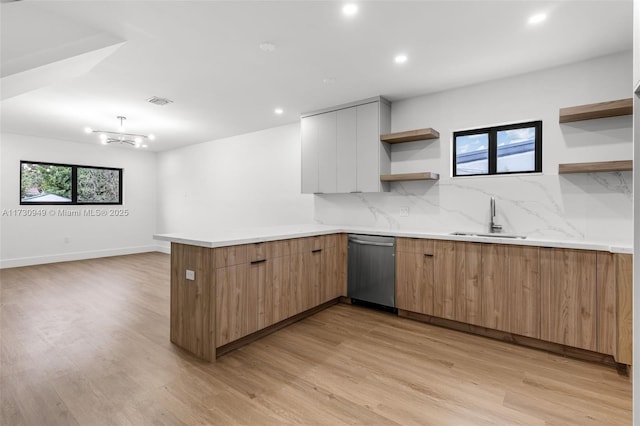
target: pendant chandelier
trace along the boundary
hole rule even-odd
[[[84,128],[87,134],[97,133],[102,144],[106,145],[114,143],[117,144],[124,144],[133,146],[137,148],[146,148],[149,146],[145,143],[149,140],[154,140],[155,136],[152,134],[145,135],[141,134],[127,133],[125,130],[124,123],[127,117],[121,116],[116,116],[117,120],[119,120],[119,131],[95,130],[89,127]]]

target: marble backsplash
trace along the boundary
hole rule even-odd
[[[351,225],[390,229],[412,229],[436,232],[471,231],[482,232],[488,231],[490,197],[496,197],[496,223],[503,225],[503,232],[543,238],[592,241],[632,247],[633,237],[632,207],[633,203],[632,172],[549,175],[532,175],[455,178],[443,177],[438,181],[422,181],[393,183],[389,193],[328,194],[315,196],[314,218],[317,223],[331,225]],[[409,207],[409,215],[401,218],[401,208]]]

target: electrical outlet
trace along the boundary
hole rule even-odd
[[[400,217],[408,217],[409,215],[409,207],[400,207]]]
[[[186,270],[186,279],[189,280],[195,280],[195,271],[191,270]]]

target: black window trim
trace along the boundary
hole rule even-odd
[[[20,160],[20,178],[18,195],[20,205],[60,205],[64,206],[73,205],[123,205],[123,169],[119,168],[98,166],[71,164],[38,161]],[[65,167],[71,167],[71,201],[67,202],[23,202],[20,194],[22,186],[22,174],[23,164],[30,164],[49,165]],[[113,170],[118,171],[119,186],[118,196],[119,202],[104,202],[100,203],[92,202],[81,202],[77,201],[77,168],[83,168],[109,170]]]
[[[453,167],[453,177],[492,176],[519,174],[542,173],[542,120],[537,120],[533,121],[523,122],[459,131],[453,133],[453,157],[452,161]],[[522,128],[530,128],[535,127],[535,161],[534,170],[526,171],[497,172],[497,133],[500,131],[517,129]],[[489,144],[488,149],[488,173],[466,174],[457,175],[457,171],[456,140],[458,136],[465,136],[477,134],[486,134],[488,135]]]

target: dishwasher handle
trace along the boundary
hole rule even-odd
[[[394,242],[386,243],[378,242],[366,241],[358,239],[353,238],[349,238],[349,242],[352,242],[357,244],[375,246],[389,247],[393,247],[394,246]]]

